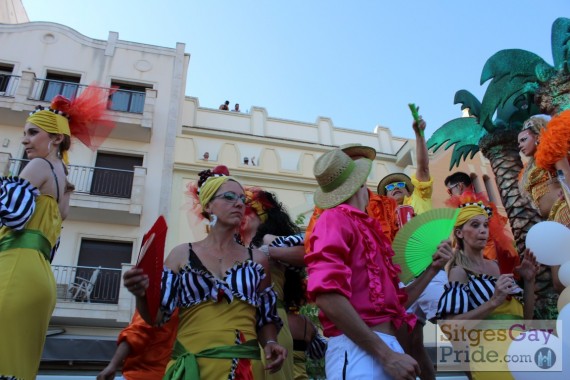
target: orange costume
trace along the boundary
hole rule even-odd
[[[126,341],[129,345],[131,350],[124,362],[122,368],[122,374],[126,380],[151,380],[162,379],[165,373],[165,368],[171,358],[171,353],[176,337],[176,333],[178,325],[178,313],[176,310],[171,319],[165,324],[159,327],[153,327],[147,324],[136,310],[131,322],[127,327],[123,329],[119,335],[117,344]]]
[[[548,185],[552,182],[556,182],[557,178],[555,164],[563,158],[568,157],[568,153],[570,149],[570,110],[566,110],[555,116],[551,119],[543,130],[541,130],[535,156],[535,161],[530,160],[523,170],[519,175],[519,179],[525,191],[529,193],[534,203],[538,205],[538,201],[549,189]],[[570,209],[565,199],[560,199],[553,205],[546,220],[556,221],[570,227]],[[528,172],[525,176],[525,171]]]

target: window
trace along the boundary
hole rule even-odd
[[[131,193],[134,174],[134,166],[142,166],[143,161],[143,157],[137,156],[133,156],[105,153],[98,153],[95,165],[90,193],[93,195],[127,198],[131,198]]]
[[[76,276],[85,279],[90,279],[94,271],[101,266],[100,272],[96,279],[90,298],[90,303],[117,303],[121,284],[121,267],[123,263],[131,263],[133,245],[132,242],[96,240],[83,238],[81,243],[78,262]]]
[[[113,110],[118,111],[134,113],[143,113],[146,93],[146,88],[152,88],[152,86],[146,85],[141,85],[129,84],[113,81],[111,83],[111,87],[117,89],[111,97],[112,104],[110,108]]]
[[[41,94],[40,99],[49,103],[56,95],[62,95],[70,99],[75,97],[79,88],[80,76],[52,73],[48,72],[45,81]]]
[[[12,76],[13,69],[13,65],[1,64],[0,62],[0,95],[6,95],[6,92],[8,88],[10,80]]]

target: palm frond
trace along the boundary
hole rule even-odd
[[[482,71],[480,84],[483,84],[489,80],[492,80],[487,89],[482,102],[480,120],[480,122],[490,133],[494,128],[492,121],[493,114],[511,98],[516,94],[520,95],[522,89],[529,88],[528,84],[537,82],[536,69],[538,66],[545,67],[550,67],[542,58],[535,54],[521,49],[506,49],[496,53],[487,60]]]
[[[464,145],[460,147],[455,147],[451,157],[449,169],[451,171],[454,166],[459,166],[461,160],[465,160],[469,157],[471,160],[479,150],[479,145]]]
[[[570,57],[570,19],[566,18],[557,18],[553,24],[551,35],[551,46],[552,50],[554,67],[558,70],[563,69],[568,72],[569,68],[568,68]]]
[[[462,89],[456,92],[454,99],[454,104],[458,104],[458,103],[462,104],[461,110],[468,108],[470,116],[474,116],[478,118],[480,115],[481,103],[472,93],[467,90]]]
[[[479,150],[478,144],[480,140],[486,133],[486,132],[477,121],[475,117],[463,117],[451,120],[436,130],[427,142],[427,149],[433,149],[433,153],[443,146],[445,151],[452,146],[454,146],[450,165],[450,169],[455,165],[459,165],[460,160],[465,159],[470,155],[473,157]]]

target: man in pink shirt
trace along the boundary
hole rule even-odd
[[[340,149],[335,149],[319,157],[315,164],[314,173],[319,185],[314,197],[316,206],[325,210],[318,220],[310,237],[309,249],[305,259],[308,269],[308,293],[320,309],[320,318],[325,334],[329,339],[325,360],[327,379],[392,379],[415,378],[419,373],[419,367],[413,358],[405,354],[395,337],[396,330],[405,323],[411,331],[415,323],[415,316],[406,313],[406,307],[416,299],[430,281],[452,256],[450,241],[443,241],[433,256],[433,264],[405,290],[399,288],[399,267],[392,263],[393,252],[377,221],[367,215],[365,209],[369,201],[366,181],[371,169],[372,161],[366,158],[353,160]]]

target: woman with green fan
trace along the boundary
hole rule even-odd
[[[534,299],[533,288],[538,265],[532,252],[527,250],[521,263],[515,270],[524,282],[524,288],[532,291],[523,292],[515,281],[512,274],[500,274],[499,265],[494,261],[485,259],[483,253],[489,234],[489,220],[492,210],[481,202],[462,204],[454,226],[453,234],[455,245],[455,254],[447,265],[449,281],[446,285],[438,306],[438,320],[443,332],[450,337],[453,343],[462,343],[459,347],[463,349],[467,346],[473,352],[485,345],[484,350],[494,350],[500,356],[506,354],[510,341],[502,341],[460,342],[455,332],[466,328],[468,332],[478,330],[490,330],[501,331],[509,321],[533,318]],[[502,379],[511,378],[506,362],[482,363],[471,360],[467,369],[471,371],[472,379]],[[474,325],[481,320],[485,320],[483,324]],[[441,320],[454,321],[450,323],[441,322]],[[464,334],[460,336],[471,336],[471,334]]]

